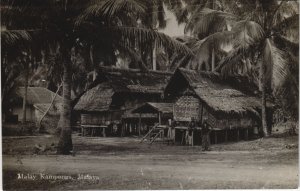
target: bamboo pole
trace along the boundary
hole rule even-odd
[[[47,114],[52,106],[57,96],[59,91],[63,84],[61,83],[58,88],[53,98],[52,99],[52,100],[49,107],[47,109],[41,118],[38,123],[38,132],[40,132],[41,127],[41,123],[44,118]]]

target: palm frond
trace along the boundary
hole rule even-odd
[[[275,85],[280,85],[284,80],[288,74],[289,73],[287,65],[287,60],[285,57],[284,52],[279,49],[275,46],[273,41],[271,39],[267,38],[265,41],[264,49],[263,51],[262,58],[263,64],[265,64],[266,71],[265,75],[270,77],[271,75],[272,79],[268,79],[273,81]],[[270,72],[272,73],[267,73]]]
[[[76,24],[78,25],[86,20],[91,17],[97,17],[101,16],[106,17],[109,19],[115,16],[116,16],[117,13],[124,12],[141,14],[145,13],[146,9],[146,6],[144,2],[140,0],[103,0],[105,1],[95,2],[91,3],[85,10],[76,20]]]
[[[298,42],[293,42],[287,38],[281,35],[275,35],[273,41],[274,39],[274,42],[279,49],[280,47],[280,49],[288,52],[292,52],[294,55],[298,55],[299,53],[299,42],[297,41]]]
[[[222,32],[217,32],[208,36],[202,40],[197,41],[192,48],[195,53],[200,52],[204,49],[211,49],[212,47],[218,50],[223,46],[221,45],[226,45],[230,43],[234,38],[234,33],[231,31],[220,31]]]
[[[255,43],[264,37],[265,34],[263,28],[257,23],[253,21],[246,20],[242,20],[237,22],[236,22],[234,26],[232,27],[232,31],[234,31],[235,35],[234,47],[238,47],[236,46],[242,47],[245,49],[249,47],[251,45]]]
[[[29,41],[32,39],[30,34],[25,30],[4,30],[6,31],[1,31],[1,41],[3,46],[14,46],[19,43]]]
[[[231,66],[235,64],[240,63],[240,61],[242,58],[242,52],[243,52],[242,48],[238,48],[240,49],[235,49],[229,52],[229,54],[220,61],[218,65],[215,69],[215,71],[221,71],[221,73],[226,73],[230,67],[226,67],[226,65],[230,65]],[[226,69],[223,69],[224,68]]]
[[[299,3],[296,1],[281,1],[281,2],[278,6],[278,8],[277,8],[272,16],[273,17],[271,25],[277,25],[283,21],[288,17],[290,17],[294,15],[299,14]]]
[[[155,31],[150,29],[134,27],[125,27],[122,26],[118,27],[111,27],[107,28],[107,29],[121,38],[121,42],[119,43],[124,43],[124,47],[129,46],[133,47],[137,44],[142,45],[150,42],[156,40],[156,43],[158,47],[162,46],[167,47],[174,50],[174,51],[179,52],[185,53],[190,55],[194,55],[191,49],[186,46],[178,41],[174,39],[163,33]]]
[[[237,19],[237,16],[233,15],[233,14],[221,11],[211,9],[207,8],[205,8],[198,12],[193,14],[189,20],[189,21],[185,27],[185,32],[191,31],[195,34],[209,34],[222,30],[226,25],[228,20],[233,20]]]
[[[295,14],[291,16],[283,19],[281,22],[279,22],[273,26],[273,28],[275,31],[279,31],[280,32],[285,30],[286,28],[291,27],[295,27],[299,28],[299,14]]]

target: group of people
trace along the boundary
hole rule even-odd
[[[193,133],[196,128],[196,126],[200,127],[201,131],[202,145],[202,150],[205,151],[209,151],[210,141],[210,133],[211,129],[207,121],[206,120],[201,124],[200,120],[197,125],[196,122],[192,117],[191,121],[188,126],[188,129],[187,129],[183,138],[185,138],[185,144],[188,145],[193,145]],[[170,127],[168,133],[168,137],[173,140],[175,140],[175,127],[180,125],[179,124],[179,123],[174,121],[174,122],[169,125]]]

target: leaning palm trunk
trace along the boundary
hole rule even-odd
[[[73,147],[72,144],[72,140],[71,135],[72,131],[71,126],[71,84],[70,65],[70,61],[68,60],[64,63],[63,82],[63,100],[62,113],[61,126],[62,126],[61,130],[60,137],[57,149],[57,154],[69,154]],[[69,57],[66,55],[67,58],[71,58]]]

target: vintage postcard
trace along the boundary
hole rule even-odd
[[[2,190],[180,190],[231,189],[297,189],[299,181],[298,159],[299,103],[299,1],[274,0],[86,0],[1,0],[1,57],[2,179]]]

